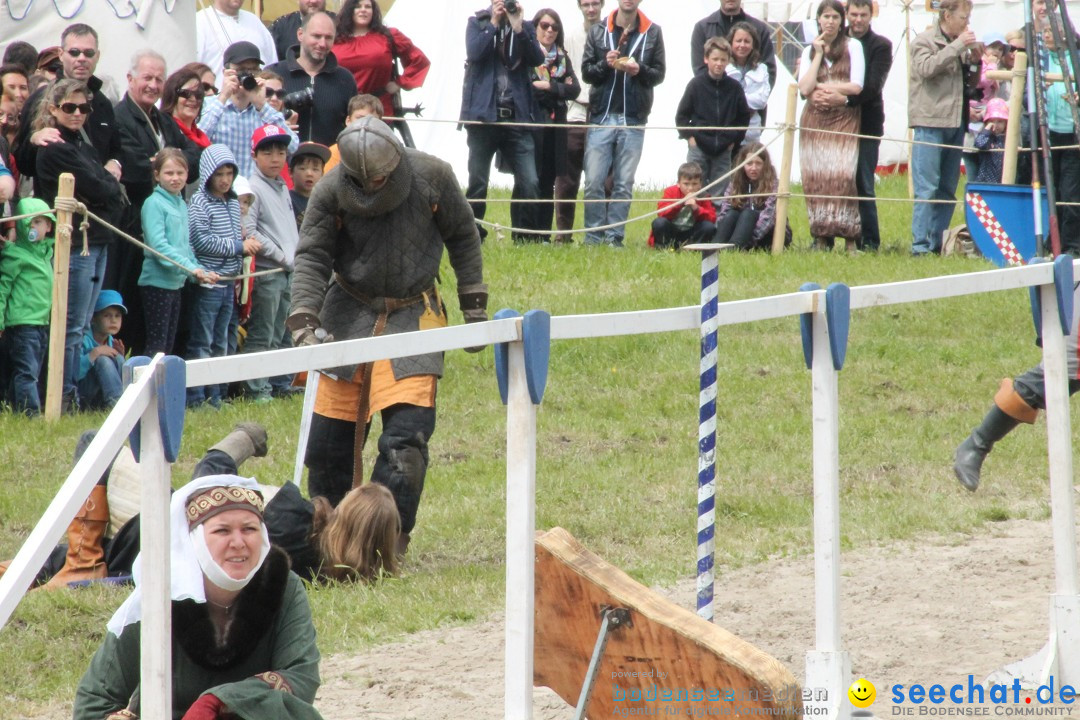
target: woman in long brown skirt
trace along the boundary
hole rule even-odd
[[[863,85],[865,66],[861,43],[850,41],[845,32],[844,9],[838,0],[823,0],[816,11],[820,35],[804,50],[800,63],[799,90],[806,101],[800,122],[800,170],[815,249],[832,248],[835,236],[844,237],[849,252],[853,252],[860,233],[858,202],[856,196],[855,178],[858,152],[859,108],[847,106],[847,98],[860,92]]]

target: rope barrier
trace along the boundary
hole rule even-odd
[[[83,206],[83,210],[86,217],[92,219],[108,229],[123,239],[152,254],[158,258],[182,270],[195,278],[195,272],[165,255],[134,237],[119,229],[107,221],[92,213]],[[281,268],[264,270],[232,276],[219,275],[219,281],[231,282],[238,280],[284,272]]]
[[[545,129],[572,129],[646,130],[689,131],[701,132],[716,131],[740,131],[752,129],[774,130],[781,134],[788,129],[786,124],[781,123],[753,128],[746,126],[700,126],[636,125],[606,125],[591,123],[522,122],[508,121],[493,122],[483,121],[469,121],[433,118],[409,118],[408,123],[454,124],[459,126],[506,127]],[[850,137],[950,149],[955,149],[959,146],[904,138],[897,138],[814,128],[806,128],[807,132],[819,132],[825,134],[835,134]],[[1079,149],[1080,145],[1055,147],[1055,149]],[[1003,148],[987,150],[989,152],[1004,152]],[[1031,148],[1019,148],[1019,151],[1028,152]],[[803,127],[797,124],[793,128],[801,131]]]
[[[712,181],[701,189],[698,194],[687,196],[675,201],[663,209],[667,210],[671,206],[685,205],[690,198],[699,199],[700,193],[712,188],[730,177],[748,162],[762,153],[774,142],[782,136],[777,135],[759,150],[749,155],[743,162],[736,166],[720,177]],[[495,230],[498,237],[503,232],[508,230],[512,233],[527,235],[544,234],[550,231],[509,227],[477,218],[477,223]],[[628,219],[622,222],[595,227],[583,228],[588,232],[598,232],[623,227],[631,223],[650,218],[659,214],[662,210],[658,208],[642,215]],[[605,202],[633,202],[632,198],[624,200],[605,200]]]

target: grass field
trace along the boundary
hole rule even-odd
[[[987,523],[1015,517],[1047,517],[1044,427],[1022,428],[999,446],[986,465],[983,488],[975,495],[962,490],[951,474],[952,451],[987,409],[998,381],[1038,362],[1026,292],[1012,292],[863,311],[853,315],[847,364],[840,377],[843,547],[857,548],[930,533],[970,532]],[[548,388],[538,419],[537,526],[564,526],[595,552],[647,584],[667,585],[694,572],[695,540],[698,337],[694,332],[553,344]],[[471,621],[501,609],[503,593],[505,410],[499,401],[490,349],[479,355],[448,353],[426,488],[405,573],[377,585],[313,587],[310,594],[324,654],[347,652],[424,629]],[[722,584],[724,570],[773,557],[811,552],[812,502],[810,376],[802,361],[797,321],[787,320],[721,328],[716,557]],[[696,254],[648,251],[646,222],[630,227],[626,251],[568,246],[513,247],[507,239],[491,239],[483,249],[492,310],[542,308],[554,314],[618,311],[697,304],[700,264]],[[30,593],[0,635],[0,652],[10,673],[3,685],[9,713],[32,715],[34,707],[68,699],[124,590],[99,587],[79,592]],[[720,262],[720,301],[791,292],[807,281],[865,284],[988,269],[986,261],[957,258],[912,259],[908,255],[909,204],[882,203],[883,252],[873,255],[809,252],[804,208],[794,201],[795,246],[784,255],[726,254]],[[71,450],[80,431],[100,424],[102,415],[67,417],[53,425],[4,414],[0,416],[0,556],[15,553],[70,469]],[[263,482],[281,483],[290,477],[301,405],[299,399],[258,407],[244,403],[188,414],[182,457],[174,468],[174,486],[186,482],[199,455],[239,420],[258,419],[270,428],[271,456],[244,467]],[[907,193],[902,177],[882,182],[880,193],[897,198]],[[448,265],[443,273],[452,321],[460,321]],[[507,223],[506,205],[493,205],[491,215]],[[649,210],[655,201],[635,202],[632,216]]]

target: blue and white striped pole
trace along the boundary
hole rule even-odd
[[[685,245],[684,250],[702,251],[701,276],[701,316],[698,465],[697,580],[697,614],[711,623],[713,619],[714,577],[715,500],[716,480],[716,446],[717,426],[716,421],[717,375],[718,251],[732,245],[712,244]]]

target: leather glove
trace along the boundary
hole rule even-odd
[[[212,694],[207,693],[201,696],[192,704],[184,715],[182,720],[217,720],[227,712],[227,708],[219,698]]]
[[[333,336],[326,332],[321,326],[318,316],[313,312],[305,310],[300,310],[289,316],[286,322],[286,327],[290,330],[294,347],[299,347],[319,344],[333,341]]]
[[[488,289],[486,284],[480,283],[478,284],[459,287],[458,292],[459,304],[466,324],[478,322],[484,322],[489,319],[487,313]],[[467,352],[474,353],[482,351],[485,345],[464,348]]]

